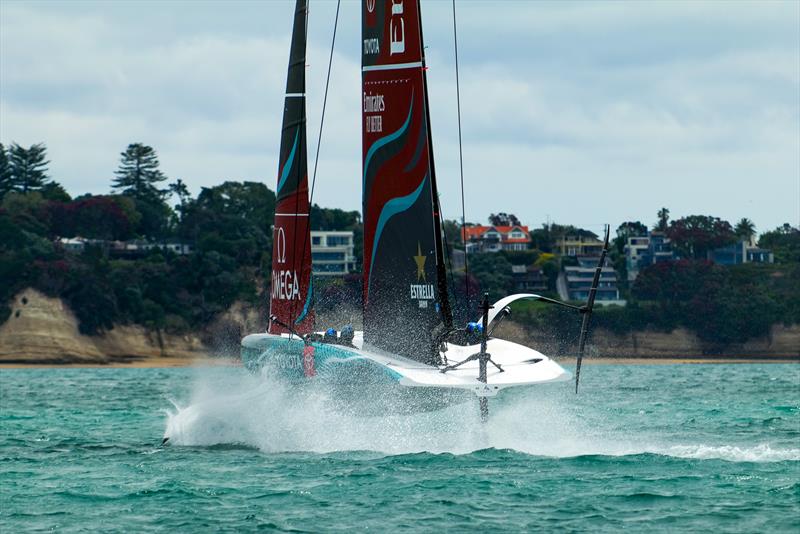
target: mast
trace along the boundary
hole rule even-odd
[[[307,161],[305,78],[308,0],[297,0],[295,10],[285,96],[276,197],[276,211],[274,220],[270,304],[270,317],[276,317],[276,321],[270,320],[268,331],[273,334],[290,332],[284,325],[290,325],[295,333],[304,334],[312,331],[314,325],[313,292],[311,285],[311,258]]]
[[[448,296],[439,211],[430,138],[430,128],[419,4],[418,0],[362,0],[362,119],[364,252],[364,341],[383,350],[433,364],[439,356],[432,351],[433,332],[452,321]]]

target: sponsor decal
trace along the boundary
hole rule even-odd
[[[391,0],[391,15],[389,27],[390,37],[390,55],[401,53],[405,52],[405,38],[403,12],[403,0]]]
[[[421,245],[418,241],[418,248],[417,255],[412,257],[416,265],[417,284],[410,284],[410,299],[418,301],[419,308],[428,308],[428,300],[435,300],[435,296],[434,285],[426,283],[425,265],[427,257],[421,253]]]
[[[280,300],[300,300],[300,295],[299,276],[295,270],[272,270],[272,298]]]
[[[280,300],[289,300],[300,299],[300,281],[296,270],[280,269],[272,271],[272,298]],[[287,252],[285,231],[281,226],[275,228],[275,250],[277,263],[282,264],[286,263],[286,252]]]
[[[286,238],[284,229],[281,227],[276,227],[276,251],[277,259],[278,263],[285,263],[286,259]]]
[[[382,115],[367,115],[367,113],[379,113],[385,110],[384,94],[375,94],[364,92],[363,95],[363,108],[365,123],[365,133],[377,133],[382,132]]]

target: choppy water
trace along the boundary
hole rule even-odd
[[[249,376],[243,369],[53,369],[0,371],[0,531],[9,532],[42,530],[73,531],[243,531],[273,529],[308,531],[462,530],[679,531],[797,532],[800,528],[800,365],[750,365],[712,365],[590,366],[584,369],[581,394],[576,398],[569,383],[553,384],[525,393],[508,392],[492,404],[492,421],[482,427],[473,403],[417,416],[369,417],[330,411],[325,390],[293,390]],[[166,427],[172,436],[173,446],[158,447]]]

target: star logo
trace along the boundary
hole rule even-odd
[[[418,254],[413,257],[417,267],[417,279],[425,281],[426,277],[425,272],[425,268],[426,256],[422,255],[420,243],[418,241]]]

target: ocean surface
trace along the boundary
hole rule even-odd
[[[491,420],[485,425],[479,422],[477,402],[419,415],[364,417],[357,406],[337,407],[323,388],[298,389],[248,374],[243,368],[125,369],[31,369],[0,370],[0,531],[106,532],[335,531],[620,531],[800,532],[800,364],[682,365],[588,365],[583,368],[581,393],[575,397],[571,383],[550,384],[528,392],[507,392],[491,402]],[[166,430],[172,435],[169,446],[159,445]]]

